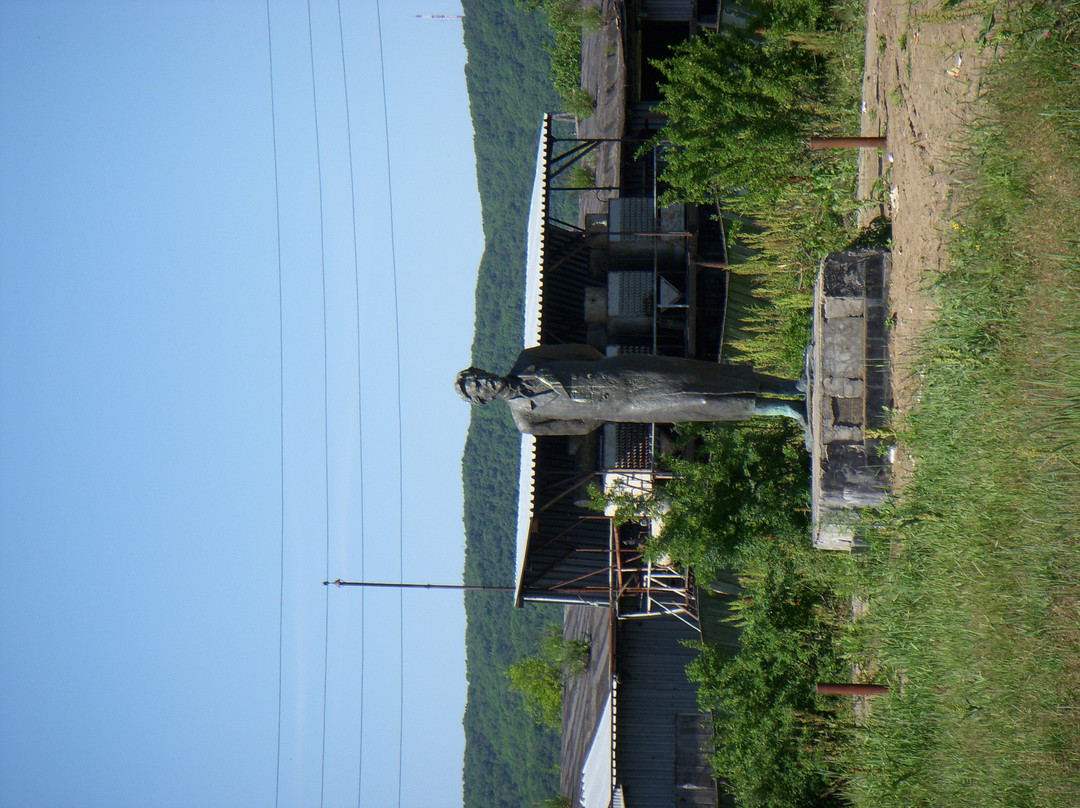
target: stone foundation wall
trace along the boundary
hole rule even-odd
[[[877,249],[832,253],[824,260],[815,286],[813,340],[808,358],[809,441],[812,458],[814,546],[824,549],[850,550],[856,543],[857,509],[883,504],[889,489],[886,460],[879,454],[878,430],[885,425],[890,398],[887,370],[885,292],[889,255]]]

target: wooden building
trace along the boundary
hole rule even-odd
[[[695,686],[684,673],[695,652],[683,641],[699,639],[699,602],[714,610],[712,597],[699,596],[692,575],[663,560],[645,558],[642,547],[653,523],[614,525],[610,515],[591,508],[589,486],[609,490],[615,483],[647,492],[663,482],[655,458],[675,448],[671,424],[609,424],[582,436],[522,436],[518,510],[516,603],[550,601],[566,604],[565,637],[590,637],[593,654],[586,674],[568,685],[564,698],[560,789],[576,808],[714,806],[731,804],[710,776],[711,718],[698,711]],[[726,17],[718,2],[706,0],[601,0],[618,18],[584,48],[605,63],[589,89],[598,99],[597,115],[581,123],[545,117],[540,135],[529,227],[524,345],[587,344],[608,355],[633,352],[720,361],[729,280],[722,220],[715,208],[661,204],[663,148],[646,145],[662,123],[650,111],[659,94],[649,59],[666,55],[669,46]],[[725,642],[736,644],[735,629],[724,623]]]
[[[558,135],[556,119],[547,117],[541,133],[530,225],[527,277],[525,347],[543,344],[588,344],[609,355],[635,352],[718,361],[722,333],[726,278],[722,223],[711,211],[692,205],[661,206],[655,171],[661,157],[654,148],[642,152],[640,142],[623,141],[620,187],[586,188],[566,183],[576,165],[609,140]],[[654,456],[675,446],[670,424],[608,424],[586,436],[523,436],[519,496],[517,603],[532,600],[615,605],[620,616],[672,613],[694,622],[693,589],[689,575],[643,557],[642,542],[651,525],[624,525],[616,530],[610,518],[589,506],[589,485],[608,490],[616,482],[648,491],[660,478]],[[601,191],[609,194],[604,211],[573,220],[560,196]]]
[[[678,808],[682,806],[732,806],[730,795],[714,781],[708,758],[712,751],[712,718],[697,707],[696,686],[687,680],[685,668],[697,653],[685,643],[699,638],[696,629],[669,615],[646,620],[618,620],[611,609],[575,605],[566,610],[564,636],[591,640],[592,655],[586,673],[568,684],[564,693],[560,789],[574,807],[647,806],[651,808]],[[728,624],[721,628],[726,643],[736,643],[735,629]],[[721,599],[707,598],[710,609],[726,609]]]

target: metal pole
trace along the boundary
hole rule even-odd
[[[562,191],[573,191],[577,192],[588,191],[598,191],[603,190],[605,191],[620,190],[622,186],[558,186],[549,190]]]
[[[516,588],[508,586],[455,585],[441,584],[400,583],[384,582],[350,581],[345,581],[339,578],[333,581],[323,581],[324,586],[333,585],[337,587],[369,587],[407,589],[429,589],[471,591],[487,591],[514,592]]]
[[[854,683],[817,683],[817,691],[818,695],[836,695],[865,696],[869,697],[888,694],[889,690],[888,686],[870,684]]]
[[[864,136],[866,137],[811,137],[809,143],[809,149],[839,149],[862,148],[886,148],[886,137]]]

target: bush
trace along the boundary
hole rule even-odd
[[[827,7],[813,0],[784,0],[755,6],[754,33],[727,31],[696,37],[675,48],[671,57],[655,64],[664,77],[657,111],[668,119],[654,143],[667,143],[661,177],[665,203],[688,201],[720,205],[728,222],[730,254],[753,284],[753,302],[729,308],[725,334],[728,357],[747,360],[763,370],[784,374],[798,369],[808,337],[812,284],[822,257],[848,243],[856,209],[856,156],[853,152],[809,151],[806,140],[811,135],[850,133],[858,127],[864,27],[861,4],[843,2]]]
[[[657,140],[670,142],[673,147],[664,153],[663,181],[670,186],[667,199],[708,203],[740,197],[741,203],[768,203],[777,197],[781,184],[805,174],[806,147],[801,139],[821,119],[814,102],[824,94],[824,70],[813,53],[784,39],[760,41],[738,32],[709,33],[686,41],[675,47],[671,58],[654,63],[664,76],[663,97],[654,110],[668,119]]]
[[[657,516],[669,506],[659,536],[647,538],[646,553],[653,560],[666,556],[685,568],[693,568],[699,580],[708,581],[739,559],[744,546],[749,540],[807,535],[810,522],[809,466],[798,426],[786,421],[759,419],[744,425],[718,428],[700,424],[682,425],[684,439],[697,441],[693,460],[665,456],[661,462],[674,476],[663,487],[644,497],[617,493],[611,500],[616,506],[615,522],[620,523],[644,516]],[[596,503],[601,509],[606,501]]]
[[[506,673],[510,683],[510,689],[521,694],[526,710],[538,723],[558,730],[561,724],[562,690],[563,684],[559,669],[538,656],[526,658],[512,664]]]
[[[595,100],[581,85],[581,55],[583,31],[594,32],[599,30],[602,23],[600,8],[594,7],[584,7],[581,0],[517,0],[518,4],[527,11],[542,9],[554,34],[553,42],[546,46],[550,56],[553,86],[563,102],[565,109],[580,118],[586,118],[592,115],[595,109]]]
[[[849,559],[814,551],[809,540],[809,475],[799,431],[791,424],[753,421],[744,426],[718,428],[699,425],[684,427],[686,436],[697,440],[696,461],[673,460],[668,464],[675,475],[662,491],[645,498],[616,495],[617,519],[660,512],[663,501],[670,508],[659,536],[647,548],[653,556],[664,554],[693,569],[698,583],[707,586],[722,571],[737,570],[742,590],[732,601],[732,619],[740,628],[740,649],[734,657],[709,644],[699,644],[700,654],[687,673],[698,684],[700,708],[714,713],[715,739],[714,771],[743,807],[839,806],[838,779],[827,773],[843,734],[832,704],[815,695],[815,683],[848,678],[836,638],[846,601],[834,588],[838,566]]]
[[[590,653],[590,644],[583,640],[564,639],[559,626],[551,626],[542,633],[539,645],[539,652],[534,656],[521,659],[510,666],[506,673],[511,689],[522,696],[525,708],[538,723],[559,730],[561,725],[562,697],[564,683],[584,672],[588,664]]]

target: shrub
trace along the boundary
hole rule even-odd
[[[761,204],[776,199],[782,184],[805,173],[806,148],[801,139],[821,118],[814,101],[823,94],[825,72],[815,54],[785,39],[759,40],[738,32],[709,33],[686,41],[675,47],[671,58],[653,63],[663,75],[662,98],[655,111],[668,119],[657,140],[673,144],[664,154],[663,181],[670,186],[667,198],[707,203],[739,197],[742,204]]]
[[[727,31],[694,38],[673,49],[672,56],[655,64],[664,76],[657,112],[667,117],[667,123],[653,142],[670,144],[663,153],[664,200],[719,204],[728,222],[731,256],[752,283],[753,301],[729,307],[724,339],[729,358],[744,359],[769,372],[791,373],[801,366],[802,351],[809,339],[809,312],[813,280],[823,255],[845,246],[858,204],[856,197],[856,155],[850,152],[808,151],[806,137],[852,131],[858,124],[864,27],[860,4],[842,2],[827,7],[813,0],[786,0],[754,6],[754,33]]]
[[[518,4],[527,11],[543,10],[554,35],[553,41],[546,45],[551,61],[551,72],[553,85],[563,102],[565,109],[580,118],[586,118],[592,115],[595,109],[595,100],[581,85],[581,55],[583,31],[593,32],[598,31],[603,21],[599,7],[584,7],[581,0],[517,0]]]
[[[737,570],[742,590],[732,600],[732,619],[740,628],[740,650],[732,657],[711,644],[699,644],[700,655],[688,669],[688,676],[699,684],[699,706],[714,715],[715,739],[714,771],[743,807],[839,806],[838,779],[828,773],[843,734],[831,704],[815,694],[815,683],[847,678],[836,636],[846,602],[833,586],[842,558],[813,550],[809,540],[809,482],[807,465],[798,430],[791,424],[753,421],[744,426],[719,428],[697,425],[683,428],[697,443],[695,460],[672,460],[669,465],[675,476],[662,491],[645,498],[616,495],[617,519],[658,513],[663,501],[669,507],[660,536],[647,547],[651,555],[666,554],[683,565],[692,567],[698,583],[707,586],[722,570]]]
[[[510,688],[522,696],[525,708],[538,723],[559,730],[561,723],[563,685],[585,671],[588,664],[590,653],[590,643],[579,639],[564,639],[559,626],[551,626],[542,633],[539,643],[539,650],[536,655],[518,660],[506,672]]]
[[[563,683],[559,670],[540,656],[526,658],[512,664],[506,673],[510,683],[510,689],[521,695],[526,710],[538,723],[558,730],[561,724],[562,690]]]
[[[802,447],[800,429],[792,423],[759,419],[744,425],[718,428],[700,424],[682,425],[684,439],[696,441],[694,460],[666,456],[661,462],[674,476],[662,488],[645,497],[617,493],[610,499],[616,506],[615,520],[620,523],[644,516],[656,516],[668,507],[659,536],[648,538],[645,552],[654,560],[666,555],[683,567],[693,568],[699,579],[707,581],[739,559],[741,549],[748,540],[805,535],[809,525],[809,461]],[[600,509],[607,503],[602,497],[596,504]]]

